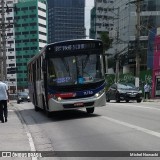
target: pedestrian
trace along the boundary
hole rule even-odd
[[[147,82],[144,86],[144,96],[145,100],[146,98],[150,99],[150,86]]]
[[[7,102],[8,101],[9,103],[9,99],[8,86],[6,84],[1,81],[1,78],[0,81],[0,119],[2,123],[7,122],[8,113]]]

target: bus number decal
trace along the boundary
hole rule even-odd
[[[84,95],[89,95],[93,94],[93,91],[86,91],[82,93],[84,93]]]

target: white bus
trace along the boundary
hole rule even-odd
[[[79,109],[86,108],[87,113],[93,113],[95,107],[103,106],[106,104],[105,85],[104,73],[103,58],[103,45],[100,40],[86,39],[79,40],[71,40],[59,42],[54,43],[46,45],[42,50],[29,61],[27,66],[28,70],[28,82],[29,92],[31,100],[34,105],[36,111],[38,111],[41,107],[47,114],[49,116],[51,112],[57,111]]]

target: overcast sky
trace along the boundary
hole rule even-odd
[[[88,36],[89,35],[90,21],[90,11],[94,5],[94,0],[84,0],[86,1],[85,8],[85,20],[86,34]],[[87,37],[87,38],[88,38],[89,37]]]

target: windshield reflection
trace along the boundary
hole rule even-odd
[[[68,57],[54,58],[49,59],[48,64],[48,81],[49,85],[54,85],[58,86],[69,85],[81,84],[95,82],[102,80],[102,73],[100,59],[100,55],[92,54],[94,55],[84,55],[74,56]]]
[[[118,89],[122,89],[127,90],[136,89],[136,88],[133,84],[127,83],[125,84],[118,84]]]

